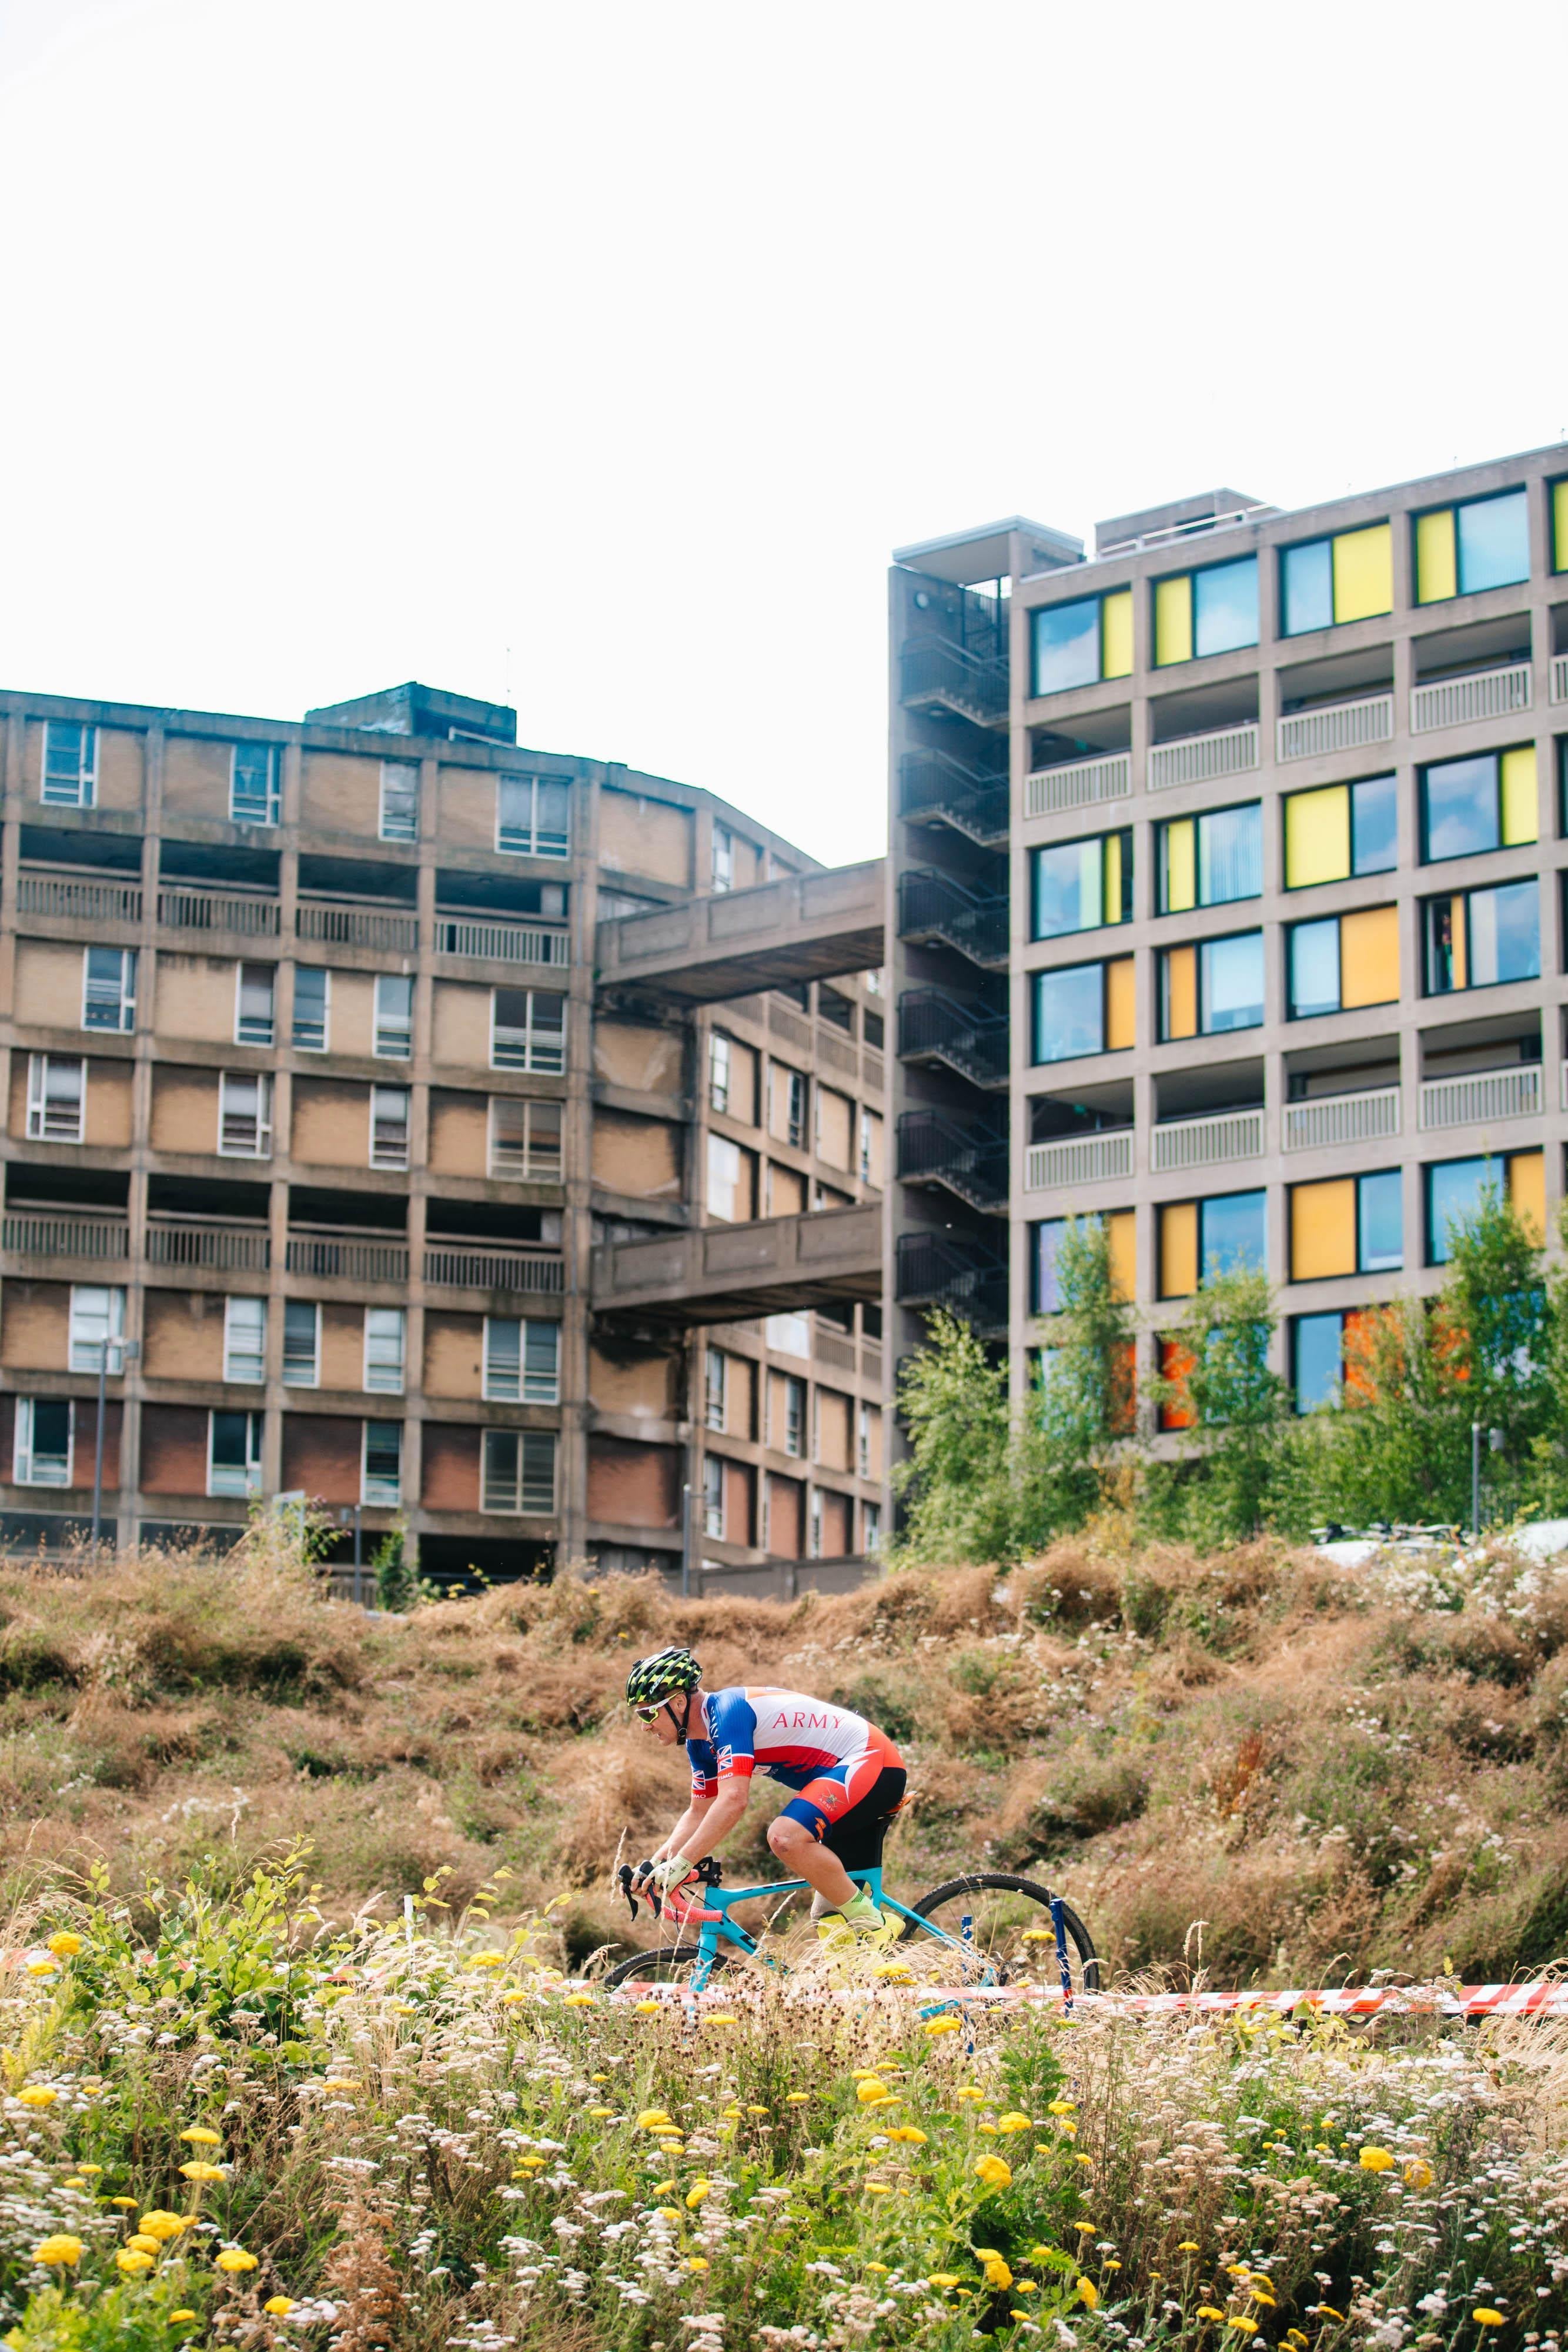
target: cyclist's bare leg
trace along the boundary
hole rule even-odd
[[[801,1822],[780,1814],[768,1827],[768,1844],[789,1875],[804,1879],[813,1889],[812,1916],[820,1917],[824,1910],[840,1908],[852,1898],[857,1890],[839,1859],[820,1843]]]

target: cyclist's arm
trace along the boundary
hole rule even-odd
[[[687,1840],[697,1835],[715,1801],[714,1797],[693,1794],[684,1815],[664,1842],[653,1850],[650,1859],[656,1863],[681,1852],[688,1852]]]
[[[693,1863],[714,1852],[737,1823],[747,1805],[750,1783],[747,1778],[728,1777],[721,1780],[715,1796],[694,1801],[664,1851],[670,1853],[682,1853]]]

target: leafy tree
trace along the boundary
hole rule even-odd
[[[1020,1444],[1025,1518],[1032,1542],[1045,1542],[1055,1531],[1078,1526],[1107,1502],[1135,1437],[1135,1349],[1133,1310],[1119,1290],[1107,1225],[1101,1218],[1070,1218],[1056,1259],[1057,1306],[1037,1378],[1031,1412],[1025,1416]]]
[[[999,1561],[1015,1557],[1018,1512],[1010,1454],[1011,1420],[1007,1364],[994,1360],[967,1325],[944,1309],[927,1318],[928,1341],[904,1370],[899,1385],[899,1411],[908,1435],[909,1454],[893,1471],[892,1486],[904,1503],[904,1524],[893,1551],[895,1564]]]
[[[1164,1499],[1163,1516],[1197,1543],[1247,1538],[1271,1525],[1300,1533],[1311,1513],[1306,1496],[1295,1475],[1294,1416],[1289,1385],[1269,1364],[1277,1319],[1267,1278],[1260,1272],[1235,1270],[1214,1276],[1199,1289],[1172,1336],[1180,1375],[1159,1379],[1155,1401],[1186,1416],[1186,1446],[1189,1460],[1177,1476],[1156,1480]]]

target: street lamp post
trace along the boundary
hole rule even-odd
[[[139,1357],[140,1344],[107,1337],[99,1342],[99,1352],[92,1517],[92,1542],[95,1548],[99,1544],[101,1534],[101,1507],[106,1407],[106,1383],[110,1349],[116,1352],[116,1376],[122,1373],[126,1364]]]

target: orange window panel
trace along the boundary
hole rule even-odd
[[[1399,943],[1397,909],[1391,905],[1344,915],[1341,919],[1342,1009],[1396,1002],[1400,994]]]
[[[1181,1039],[1195,1036],[1197,1031],[1197,971],[1196,948],[1189,946],[1167,950],[1165,958],[1165,1034],[1167,1039]]]
[[[1130,956],[1109,961],[1105,966],[1105,1006],[1104,1022],[1105,1051],[1130,1049],[1135,1043],[1134,959]]]
[[[1539,1151],[1511,1154],[1507,1164],[1508,1202],[1537,1247],[1544,1246],[1546,1226],[1544,1153]]]
[[[1197,1202],[1169,1203],[1159,1210],[1159,1297],[1166,1298],[1191,1296],[1197,1289],[1197,1247],[1198,1216]]]
[[[1188,1393],[1186,1384],[1197,1360],[1179,1339],[1166,1339],[1159,1342],[1160,1370],[1163,1379],[1176,1391],[1176,1394],[1166,1398],[1159,1409],[1159,1425],[1162,1430],[1182,1430],[1196,1426],[1197,1415]]]
[[[1356,1258],[1356,1202],[1354,1178],[1293,1186],[1291,1195],[1291,1280],[1309,1280],[1354,1273]]]
[[[1110,1420],[1113,1434],[1128,1435],[1134,1433],[1136,1423],[1136,1388],[1135,1341],[1128,1340],[1113,1349],[1111,1371]]]

